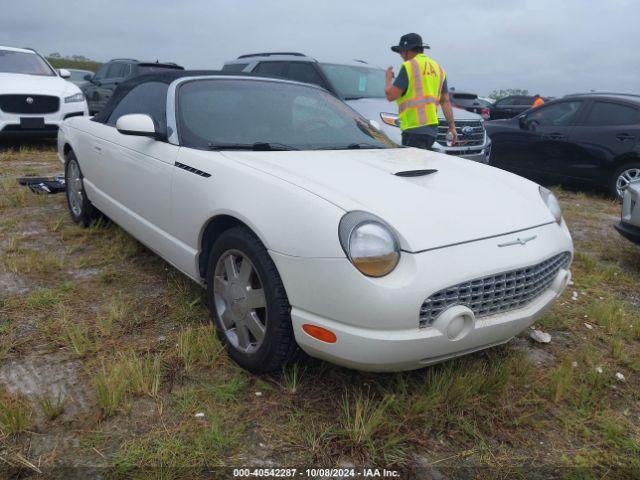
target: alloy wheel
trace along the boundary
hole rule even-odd
[[[228,250],[219,257],[214,270],[213,291],[216,311],[220,319],[227,341],[236,349],[244,353],[252,353],[259,349],[264,341],[267,323],[267,312],[265,295],[262,281],[255,267],[248,257],[238,250]]]
[[[79,167],[75,160],[71,160],[68,167],[67,182],[66,188],[70,206],[73,213],[78,218],[82,213],[83,200],[82,183]]]
[[[616,181],[616,189],[619,196],[622,197],[626,189],[630,183],[640,179],[640,168],[629,168],[629,169],[622,171],[619,175]]]

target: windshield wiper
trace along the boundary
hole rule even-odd
[[[262,142],[249,143],[245,144],[239,143],[226,143],[212,142],[208,144],[208,149],[213,150],[240,150],[263,151],[275,151],[298,150],[300,149],[282,143]]]
[[[376,145],[364,142],[360,142],[362,143],[353,143],[346,146],[346,149],[380,149],[385,148],[378,145]]]
[[[345,98],[344,96],[344,100],[358,100],[366,97],[362,96],[346,96]]]

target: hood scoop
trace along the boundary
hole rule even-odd
[[[438,172],[438,170],[436,169],[419,169],[421,170],[417,170],[399,171],[394,173],[395,176],[404,177],[418,177],[425,176]]]

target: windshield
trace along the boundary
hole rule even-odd
[[[14,51],[0,49],[0,73],[14,73],[47,76],[55,76],[55,73],[41,57],[34,53],[29,53]]]
[[[345,99],[372,98],[384,98],[385,82],[385,75],[383,70],[364,66],[355,66],[335,64],[320,63],[319,65],[325,75],[329,80],[340,96]]]
[[[215,145],[251,145],[263,143],[304,150],[356,148],[391,148],[396,146],[384,134],[375,129],[352,109],[326,91],[311,87],[270,81],[248,80],[222,80],[204,79],[187,82],[180,87],[178,94],[177,117],[181,144],[189,147],[205,149]]]

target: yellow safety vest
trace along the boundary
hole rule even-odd
[[[438,125],[437,109],[445,76],[445,72],[435,61],[423,54],[418,54],[412,59],[403,63],[408,79],[408,87],[405,93],[396,100],[398,107],[400,126],[402,130],[410,129],[428,125]]]

